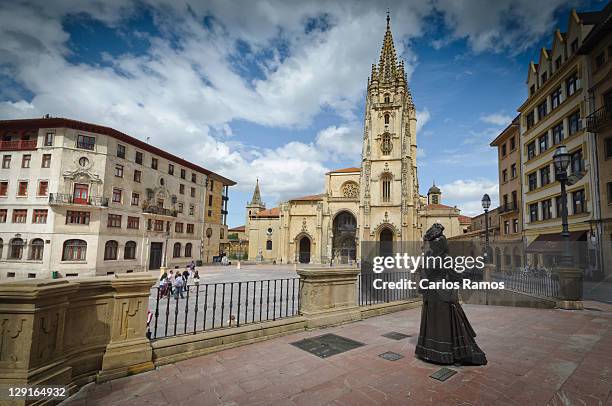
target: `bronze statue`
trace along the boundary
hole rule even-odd
[[[484,352],[479,348],[474,339],[476,335],[467,318],[459,302],[457,289],[422,289],[423,301],[419,337],[415,352],[416,356],[426,361],[439,364],[486,365],[487,361]],[[426,246],[425,257],[441,257],[443,262],[449,251],[447,239],[443,234],[444,227],[436,222],[427,232],[424,237]],[[441,267],[423,267],[421,276],[432,282],[445,280],[454,282],[461,281],[461,274]]]

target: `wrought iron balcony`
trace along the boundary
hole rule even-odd
[[[30,150],[35,150],[37,146],[37,139],[31,140],[20,140],[0,141],[0,151],[9,151]]]
[[[606,126],[612,124],[612,106],[607,106],[605,105],[600,108],[593,112],[593,113],[586,117],[586,125],[587,131],[592,132],[599,132]]]
[[[154,205],[151,205],[143,207],[143,212],[149,214],[159,215],[166,216],[177,217],[178,211],[175,209],[169,209],[161,207]]]
[[[81,197],[77,197],[70,194],[50,193],[49,196],[49,203],[57,205],[66,204],[83,205],[99,207],[108,207],[109,199],[105,197],[99,197],[93,196],[85,198]]]
[[[518,211],[518,206],[517,202],[507,202],[499,206],[498,211],[500,214],[503,213]]]

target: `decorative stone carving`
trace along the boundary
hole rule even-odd
[[[359,197],[359,187],[357,183],[352,181],[348,181],[343,184],[341,189],[342,191],[343,196],[347,198],[355,198],[355,199]]]

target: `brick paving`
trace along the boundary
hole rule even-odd
[[[91,384],[62,404],[67,406],[92,405],[346,405],[546,405],[612,405],[612,305],[587,302],[588,311],[569,311],[471,305],[465,305],[465,311],[478,334],[477,342],[487,355],[489,365],[477,367],[449,367],[459,372],[443,383],[428,377],[441,367],[422,362],[413,356],[420,321],[420,309],[412,309],[323,330],[309,331],[223,351],[161,367],[153,371],[100,384]],[[333,333],[367,344],[350,351],[322,359],[297,348],[289,343],[326,333]],[[388,351],[399,353],[405,357],[396,361],[389,361],[377,356]],[[381,336],[393,331],[412,336],[398,341]]]

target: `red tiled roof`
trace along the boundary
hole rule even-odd
[[[237,183],[207,169],[183,159],[161,149],[112,128],[71,119],[52,117],[54,118],[27,119],[9,120],[0,120],[0,131],[12,131],[45,128],[68,128],[106,135],[132,145],[138,148],[172,161],[195,171],[208,175],[213,175],[215,180],[219,181],[226,185],[232,186]]]
[[[458,218],[459,222],[463,224],[471,224],[471,217],[463,215],[459,215]]]
[[[228,232],[244,232],[245,230],[245,225],[241,225],[233,228],[228,229]]]
[[[344,168],[330,171],[330,172],[327,173],[351,173],[360,172],[360,168],[352,167],[347,167],[349,168]]]
[[[256,217],[261,218],[272,218],[279,217],[280,215],[280,209],[277,207],[269,209],[260,211],[256,214]]]
[[[314,201],[323,200],[325,194],[318,194],[316,195],[309,195],[290,199],[290,201]]]

